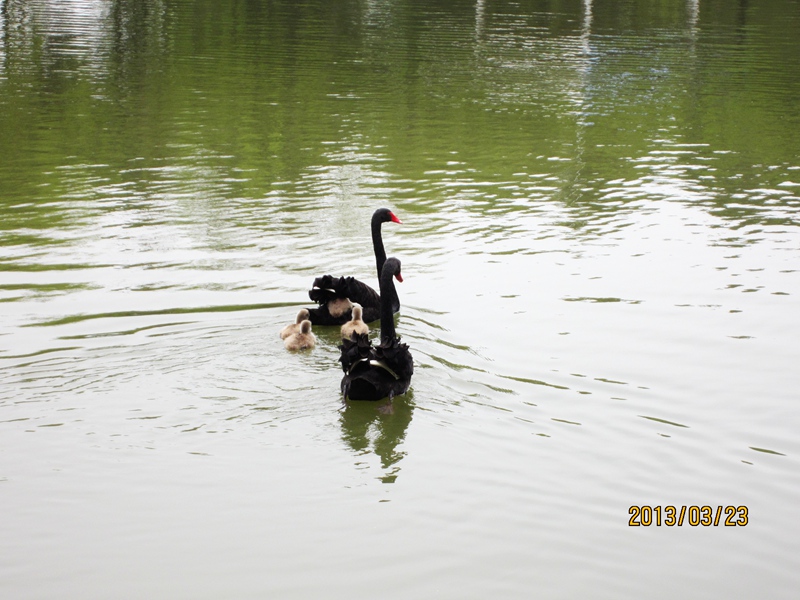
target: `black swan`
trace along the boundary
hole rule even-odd
[[[296,322],[286,326],[281,330],[279,334],[281,339],[285,339],[294,333],[299,332],[301,323],[309,318],[309,314],[308,310],[304,308],[299,311],[296,318]]]
[[[312,330],[312,322],[304,319],[300,325],[300,331],[293,333],[284,340],[284,345],[287,350],[294,351],[309,349],[314,348],[316,344],[316,338]]]
[[[358,400],[377,400],[402,394],[408,390],[413,372],[413,361],[407,345],[401,342],[395,331],[392,302],[397,295],[392,277],[402,282],[400,261],[395,258],[390,258],[385,261],[379,282],[382,301],[380,314],[381,334],[381,343],[373,347],[366,334],[354,334],[339,347],[341,352],[340,359],[344,373],[341,383],[341,391],[345,399]]]
[[[352,316],[351,320],[341,326],[341,337],[344,339],[349,339],[353,333],[362,334],[368,334],[369,330],[368,326],[362,319],[362,309],[361,305],[357,303],[353,303],[352,308]]]
[[[364,322],[371,322],[380,318],[380,296],[373,288],[352,277],[334,277],[326,275],[314,280],[313,287],[309,292],[310,299],[318,303],[320,307],[309,309],[309,319],[316,325],[341,325],[350,320],[352,303],[359,303],[362,307]],[[372,240],[379,279],[386,259],[386,255],[381,234],[382,222],[403,223],[390,209],[380,208],[374,212],[371,221]],[[392,306],[393,312],[399,311],[399,300]]]

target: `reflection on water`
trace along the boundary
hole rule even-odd
[[[346,444],[359,455],[372,451],[379,457],[384,474],[379,478],[385,483],[395,483],[401,469],[400,462],[405,455],[405,451],[398,449],[404,440],[413,415],[413,391],[398,397],[393,402],[383,401],[377,405],[369,402],[348,402],[341,412],[342,437]]]
[[[454,596],[498,594],[485,582],[504,582],[503,597],[520,597],[534,585],[546,595],[634,597],[683,593],[653,582],[676,581],[709,594],[796,590],[797,538],[785,520],[798,493],[795,395],[800,257],[800,112],[800,22],[794,0],[727,5],[699,0],[545,3],[534,1],[251,2],[211,1],[0,0],[0,439],[0,508],[14,530],[0,537],[0,589],[13,597],[79,594],[90,584],[84,556],[115,581],[127,581],[133,563],[160,585],[179,577],[199,597],[242,595],[314,595],[425,595],[451,588]],[[377,206],[391,206],[405,223],[384,233],[387,251],[404,262],[398,331],[414,350],[413,390],[389,403],[341,403],[337,330],[318,330],[318,348],[300,355],[285,352],[276,332],[308,303],[309,284],[321,273],[356,276],[375,285],[368,219]],[[748,504],[755,525],[738,531],[626,529],[628,507],[644,504]],[[353,546],[367,551],[380,542],[382,559],[353,583]],[[729,576],[730,553],[748,561],[747,582]],[[202,548],[226,548],[230,572]],[[196,567],[190,574],[172,567],[177,556]],[[270,583],[257,579],[268,563]]]

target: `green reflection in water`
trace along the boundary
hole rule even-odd
[[[759,452],[763,453],[776,455],[781,456],[785,456],[787,455],[773,450],[772,450],[756,447],[751,446],[750,449]]]
[[[647,419],[652,421],[669,425],[682,428],[687,428],[690,426],[679,423],[660,418],[650,416],[638,415],[642,418]]]
[[[211,2],[115,1],[79,16],[53,14],[43,0],[26,4],[4,2],[3,58],[0,91],[0,200],[2,244],[36,245],[37,232],[81,226],[100,212],[139,210],[160,201],[193,203],[199,198],[240,198],[254,210],[265,203],[280,202],[282,211],[302,207],[309,196],[343,193],[398,194],[408,212],[434,212],[456,200],[479,212],[514,212],[537,200],[564,202],[575,210],[568,222],[580,229],[632,202],[672,196],[707,207],[715,216],[744,225],[797,223],[798,200],[790,167],[797,167],[800,73],[783,67],[800,61],[796,19],[785,19],[790,2],[718,7],[715,3],[658,2],[586,3],[575,0],[545,6],[540,2],[467,3],[403,1],[379,5],[356,2]],[[795,207],[779,215],[768,209],[775,202]],[[274,184],[286,185],[280,197],[270,196]]]
[[[395,483],[400,471],[400,462],[407,453],[401,447],[412,419],[414,410],[413,391],[395,398],[391,402],[383,401],[378,403],[350,401],[343,408],[340,414],[340,422],[343,441],[360,456],[371,450],[379,457],[384,474],[379,478],[385,483]]]
[[[160,310],[149,310],[139,311],[135,310],[92,314],[82,314],[24,325],[28,327],[41,327],[58,326],[95,319],[127,317],[148,316],[179,314],[214,313],[221,313],[256,310],[280,307],[285,305],[280,303],[262,303],[264,304],[232,305],[193,307],[178,307]]]

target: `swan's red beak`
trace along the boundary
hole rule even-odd
[[[403,278],[401,273],[399,271],[395,276],[398,281],[402,283],[403,282]]]
[[[394,223],[402,224],[402,222],[394,213],[390,213],[391,217],[391,221],[396,222]]]

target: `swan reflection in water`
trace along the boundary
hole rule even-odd
[[[343,441],[360,457],[372,450],[380,459],[383,475],[380,479],[385,483],[394,483],[400,471],[399,463],[406,454],[402,447],[408,427],[412,419],[414,407],[412,391],[403,395],[394,397],[393,401],[365,402],[358,401],[345,403],[340,414],[340,420]]]

